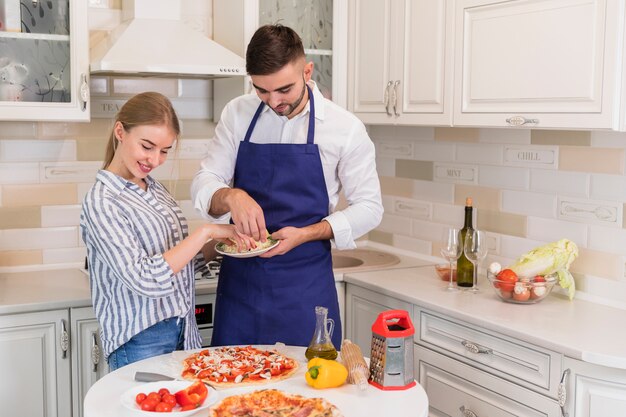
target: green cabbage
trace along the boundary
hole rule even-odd
[[[561,239],[561,240],[538,247],[521,256],[509,269],[513,270],[518,276],[526,278],[531,278],[537,275],[543,275],[557,274],[560,287],[568,290],[568,295],[570,300],[574,297],[575,289],[575,283],[573,277],[568,269],[578,255],[578,249],[575,243],[567,239]]]

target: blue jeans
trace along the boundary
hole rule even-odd
[[[134,336],[127,342],[118,348],[110,354],[107,360],[111,371],[140,360],[178,350],[184,349],[184,320],[177,317],[173,317],[162,321],[142,331]]]

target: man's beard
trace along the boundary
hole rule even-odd
[[[303,88],[300,97],[294,102],[290,104],[281,103],[278,107],[286,105],[286,109],[284,111],[280,112],[270,106],[275,113],[280,116],[287,116],[287,117],[293,113],[299,106],[303,100],[306,89],[306,83],[303,78],[304,83]]]

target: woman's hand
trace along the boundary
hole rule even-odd
[[[251,237],[239,232],[234,225],[218,224],[207,224],[206,226],[208,233],[208,238],[213,239],[228,245],[236,244],[238,251],[245,251],[256,247],[256,241]]]

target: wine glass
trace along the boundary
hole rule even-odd
[[[469,229],[466,234],[464,245],[464,253],[468,260],[474,265],[473,280],[471,291],[475,292],[479,291],[478,286],[478,269],[482,261],[486,256],[488,251],[487,244],[487,237],[484,231]]]
[[[446,288],[450,291],[455,291],[459,289],[453,284],[453,278],[455,271],[453,268],[453,261],[456,261],[460,256],[463,250],[462,244],[460,238],[460,230],[457,228],[447,228],[443,233],[443,246],[441,249],[441,255],[448,260],[450,265],[449,274],[449,282]]]

